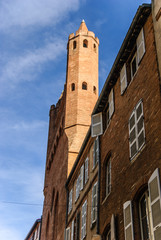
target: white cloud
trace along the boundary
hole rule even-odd
[[[2,0],[0,4],[0,29],[3,30],[7,30],[8,28],[16,26],[21,27],[33,26],[35,25],[37,26],[49,24],[56,24],[60,19],[64,18],[69,11],[74,11],[78,9],[79,5],[79,0],[65,0],[67,1],[61,0],[26,0]]]
[[[32,51],[28,51],[22,55],[21,56],[11,57],[3,68],[0,78],[1,83],[3,83],[3,89],[7,83],[7,88],[10,87],[14,87],[16,83],[20,82],[21,81],[28,81],[34,79],[41,70],[45,63],[50,62],[48,61],[53,61],[59,57],[66,50],[65,46],[65,42],[61,39],[53,39],[53,41],[49,43],[48,43],[42,48],[36,49]]]

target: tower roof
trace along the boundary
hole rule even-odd
[[[83,19],[78,30],[78,32],[88,32],[88,29],[84,20]]]

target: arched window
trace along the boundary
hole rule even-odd
[[[75,40],[73,43],[73,49],[76,49],[77,43]]]
[[[96,44],[93,44],[94,51],[96,52]]]
[[[97,87],[93,86],[93,91],[96,95],[96,88]]]
[[[151,234],[152,230],[151,232],[152,225],[151,220],[152,218],[150,209],[149,192],[147,191],[145,192],[144,193],[139,200],[139,211],[140,219],[141,235],[141,239],[144,240],[151,239],[151,236],[152,232]]]
[[[83,90],[87,90],[87,83],[85,82],[82,83],[82,88]]]
[[[72,83],[71,86],[71,90],[74,91],[75,91],[75,83]]]
[[[85,38],[85,40],[83,40],[83,46],[84,48],[88,48],[88,42]]]

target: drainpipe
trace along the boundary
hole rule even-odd
[[[99,221],[100,215],[100,184],[101,168],[101,161],[100,146],[100,138],[98,135],[98,146],[99,144],[98,148],[99,150],[98,165],[98,188],[97,192],[98,190],[97,195],[97,228],[96,232],[99,236],[100,230],[100,219]]]

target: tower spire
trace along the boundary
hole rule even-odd
[[[78,30],[78,32],[88,32],[88,29],[84,20],[85,19],[83,19]]]

